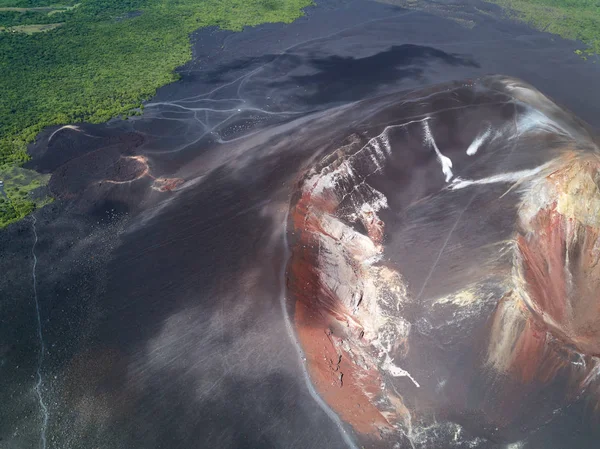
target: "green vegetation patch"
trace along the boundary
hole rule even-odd
[[[32,212],[36,208],[48,204],[52,199],[48,196],[44,187],[48,182],[50,175],[42,175],[34,171],[12,166],[5,166],[0,169],[0,228],[20,219]]]
[[[239,32],[244,27],[269,22],[291,22],[302,15],[302,9],[311,4],[313,0],[102,0],[64,1],[58,6],[52,0],[0,0],[0,8],[24,8],[24,11],[0,10],[0,26],[7,30],[0,32],[0,152],[0,171],[28,161],[27,146],[44,127],[85,121],[95,123],[103,122],[113,117],[129,115],[154,94],[157,88],[178,79],[174,69],[191,59],[189,34],[200,27],[215,26]],[[27,207],[13,207],[19,217],[26,216]],[[4,209],[0,209],[0,227],[6,224]],[[49,31],[40,25],[52,25]]]
[[[600,0],[486,0],[506,8],[513,17],[527,22],[537,29],[556,34],[568,39],[580,40],[589,46],[580,53],[595,54],[600,54]]]

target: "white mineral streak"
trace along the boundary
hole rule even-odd
[[[384,152],[389,156],[391,155],[391,147],[387,133],[382,133],[380,137],[381,144],[382,144],[384,148]]]
[[[452,190],[462,189],[474,185],[479,185],[499,183],[514,183],[528,179],[538,174],[548,167],[550,164],[544,164],[535,168],[513,172],[503,173],[475,180],[463,179],[459,177],[455,178],[449,187]]]
[[[428,122],[424,120],[423,125],[425,136],[425,143],[429,144],[435,151],[438,159],[442,167],[442,171],[445,176],[445,181],[448,182],[452,179],[453,175],[452,168],[452,163],[451,159],[443,155],[437,146],[428,123]]]
[[[414,384],[417,388],[421,388],[420,387],[419,383],[412,377],[410,373],[394,364],[388,353],[386,355],[383,364],[383,369],[387,371],[391,375],[394,377],[408,377]]]
[[[475,138],[466,151],[466,155],[472,156],[476,154],[483,143],[490,137],[492,131],[491,128],[492,127],[488,127],[486,131]]]
[[[48,139],[48,144],[49,144],[53,137],[59,132],[63,130],[68,129],[79,132],[83,134],[88,137],[91,137],[96,138],[96,137],[86,133],[85,132],[81,130],[81,128],[75,125],[64,125],[58,129],[53,132]]]

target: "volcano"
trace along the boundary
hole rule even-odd
[[[447,435],[454,433],[459,448],[485,438],[494,441],[516,441],[586,393],[597,407],[600,342],[600,239],[600,152],[588,126],[531,86],[516,79],[495,76],[363,101],[352,108],[369,111],[375,102],[381,106],[365,116],[315,157],[299,177],[288,214],[288,239],[291,255],[286,276],[292,318],[312,384],[333,410],[358,433],[364,447],[447,447]]]

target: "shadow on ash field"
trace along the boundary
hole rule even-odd
[[[206,29],[193,35],[194,60],[181,69],[182,80],[161,89],[139,118],[93,126],[85,124],[45,130],[31,150],[31,167],[53,175],[49,188],[59,200],[36,213],[36,246],[30,218],[0,233],[1,304],[0,347],[0,441],[2,448],[38,447],[44,431],[48,448],[118,448],[413,447],[532,448],[595,447],[598,436],[593,429],[595,354],[584,341],[569,352],[572,374],[559,367],[559,386],[540,390],[537,383],[527,397],[509,380],[510,396],[489,388],[475,368],[487,349],[485,335],[499,315],[512,322],[529,345],[527,318],[518,317],[509,300],[490,299],[473,315],[451,312],[451,300],[441,309],[426,309],[422,304],[461,289],[490,268],[502,280],[507,268],[501,263],[463,269],[472,254],[485,255],[485,245],[509,239],[515,224],[511,213],[521,194],[518,190],[496,201],[511,184],[476,184],[451,197],[449,183],[535,169],[563,153],[558,148],[592,152],[593,130],[559,108],[543,119],[531,116],[541,135],[524,134],[533,148],[513,146],[515,117],[526,118],[525,108],[547,114],[549,105],[534,105],[484,81],[469,81],[488,74],[502,73],[526,81],[594,126],[599,126],[598,68],[574,56],[575,44],[476,12],[471,3],[460,10],[476,23],[471,29],[439,16],[365,1],[331,1],[320,2],[295,24],[258,26],[238,34]],[[387,383],[376,387],[394,413],[360,422],[341,410],[352,386],[351,366],[333,348],[333,378],[318,378],[319,339],[334,341],[324,328],[316,338],[298,331],[296,304],[286,290],[285,266],[290,257],[285,226],[307,174],[329,153],[337,164],[344,164],[344,144],[369,141],[387,127],[415,121],[390,137],[390,147],[399,157],[385,167],[386,176],[367,176],[365,184],[382,193],[389,205],[375,215],[386,225],[382,232],[375,217],[343,224],[374,243],[370,250],[384,268],[398,270],[406,282],[406,294],[417,301],[393,312],[410,325],[409,345],[373,356],[374,371]],[[32,248],[37,256],[36,281],[43,340],[36,333]],[[493,359],[502,379],[510,377],[506,357]],[[321,318],[307,321],[316,330],[329,315],[316,311]],[[341,363],[346,383],[339,387],[335,363]],[[479,136],[483,141],[472,156],[464,153]],[[485,408],[504,397],[512,399],[491,412]],[[357,173],[376,162],[358,158]],[[446,378],[453,395],[435,390]],[[483,336],[478,345],[459,335]],[[38,371],[42,380],[37,397],[34,388]],[[393,258],[406,251],[415,260]],[[40,399],[49,411],[46,426]],[[46,349],[39,365],[41,342]],[[528,249],[544,243],[528,241]]]

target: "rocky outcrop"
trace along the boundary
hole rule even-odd
[[[385,196],[367,183],[368,177],[382,169],[390,150],[386,130],[380,135],[365,142],[359,136],[352,136],[337,152],[321,161],[301,182],[290,216],[293,243],[288,285],[295,298],[294,319],[299,339],[305,352],[310,374],[319,391],[340,416],[360,432],[377,435],[391,430],[401,424],[406,425],[409,418],[401,399],[386,383],[380,372],[384,371],[396,376],[411,376],[395,365],[390,354],[406,343],[405,338],[410,331],[410,324],[401,317],[397,305],[405,299],[406,291],[401,276],[391,268],[379,263],[383,249],[384,223],[377,213],[388,205]]]
[[[501,301],[493,318],[488,361],[497,371],[510,373],[523,382],[550,382],[561,371],[569,371],[572,378],[571,394],[579,396],[588,384],[589,375],[600,367],[597,357],[600,353],[600,241],[600,154],[567,152],[554,161],[544,172],[527,184],[521,205],[514,240],[513,284],[515,289]]]

